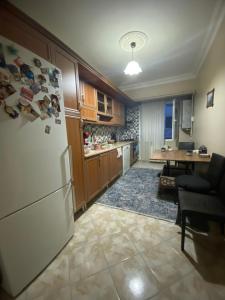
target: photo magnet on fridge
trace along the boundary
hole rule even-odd
[[[45,128],[45,132],[46,134],[50,134],[51,128],[49,125],[46,125]]]
[[[30,103],[26,102],[26,100],[24,99],[20,99],[18,105],[17,103],[17,107],[21,113],[22,116],[30,121],[32,121],[36,120],[39,116],[39,115],[33,108]]]
[[[37,82],[41,85],[45,84],[46,83],[46,79],[44,75],[40,74],[38,75],[37,76]]]
[[[37,94],[39,93],[41,89],[39,84],[35,83],[33,83],[30,87],[30,88],[35,96]]]
[[[42,74],[48,74],[48,68],[40,68]]]
[[[34,81],[34,75],[32,71],[31,70],[30,66],[24,63],[20,57],[17,57],[14,61],[16,65],[20,68],[20,72],[22,76],[24,76],[33,81]]]
[[[58,88],[59,86],[58,79],[59,75],[59,71],[56,69],[49,69],[48,73],[49,77],[49,80],[51,84],[54,88]]]
[[[50,99],[46,96],[42,99],[44,100],[38,100],[37,103],[39,108],[41,112],[41,114],[40,118],[43,120],[48,119],[46,118],[51,117],[51,112],[49,111]]]
[[[59,100],[57,96],[53,94],[51,94],[50,98],[51,96],[51,104],[54,109],[58,112],[61,112]]]
[[[6,81],[0,81],[0,101],[3,100],[4,100],[8,97],[16,92],[15,88],[8,82]]]
[[[2,68],[2,71],[0,71],[0,83],[1,81],[5,81],[9,82],[9,74],[6,73],[4,68],[3,70]]]
[[[48,93],[48,88],[44,86],[41,86],[41,91],[45,93]]]
[[[25,98],[31,102],[32,102],[33,98],[33,94],[34,95],[32,90],[28,88],[24,87],[22,87],[20,93],[21,96]]]
[[[61,125],[61,120],[59,119],[55,119],[55,123],[59,125]]]
[[[5,105],[4,109],[6,113],[10,116],[10,118],[14,119],[18,118],[19,114],[13,107],[6,105]]]
[[[9,54],[16,56],[17,56],[18,52],[18,49],[13,46],[15,45],[8,45],[6,48]]]
[[[34,58],[33,61],[35,66],[39,68],[43,65],[42,64],[41,62],[38,58]]]
[[[16,81],[19,81],[21,79],[21,75],[17,67],[15,66],[17,65],[11,64],[7,64],[7,68],[9,71],[13,76]]]

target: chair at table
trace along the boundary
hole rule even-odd
[[[179,196],[180,211],[181,217],[181,226],[182,230],[181,241],[181,250],[184,251],[186,220],[187,216],[189,218],[193,217],[202,218],[207,221],[211,221],[218,222],[221,226],[222,234],[224,234],[225,214],[225,172],[220,182],[220,185],[216,195],[202,194],[183,190],[179,190],[178,194]]]
[[[208,193],[213,190],[216,190],[220,181],[221,177],[224,172],[225,166],[225,157],[215,153],[213,153],[211,159],[209,166],[208,171],[205,178],[202,177],[197,175],[181,175],[176,178],[176,186],[193,192],[206,193]]]
[[[178,149],[181,150],[188,150],[186,151],[194,150],[195,145],[194,142],[179,142],[178,145]]]
[[[194,142],[179,142],[178,145],[178,150],[180,150],[193,151],[195,146]],[[183,161],[176,163],[176,167],[180,168],[183,167],[185,171],[186,175],[189,171],[190,173],[190,167],[189,169],[190,163]],[[192,171],[194,168],[194,164],[190,164],[192,165]]]

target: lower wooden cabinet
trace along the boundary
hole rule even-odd
[[[102,188],[106,187],[109,183],[110,179],[109,174],[109,152],[107,152],[99,155],[99,171],[100,187]]]
[[[115,149],[109,152],[109,173],[110,181],[111,181],[117,177],[118,175],[122,173],[122,156],[118,158],[118,154],[117,149]]]
[[[90,201],[112,181],[117,177],[122,174],[122,155],[120,158],[116,158],[118,153],[116,149],[85,159],[85,181],[86,197],[87,201]]]
[[[99,193],[100,189],[99,167],[100,163],[99,158],[99,156],[96,156],[85,160],[85,179],[86,177],[85,184],[87,201],[91,200],[93,198]]]

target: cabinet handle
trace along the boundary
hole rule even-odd
[[[70,168],[71,182],[73,184],[74,184],[73,169],[73,163],[72,150],[72,146],[70,145],[68,145],[69,160]]]

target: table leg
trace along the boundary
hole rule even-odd
[[[170,161],[167,160],[167,171],[169,177],[170,175]]]

